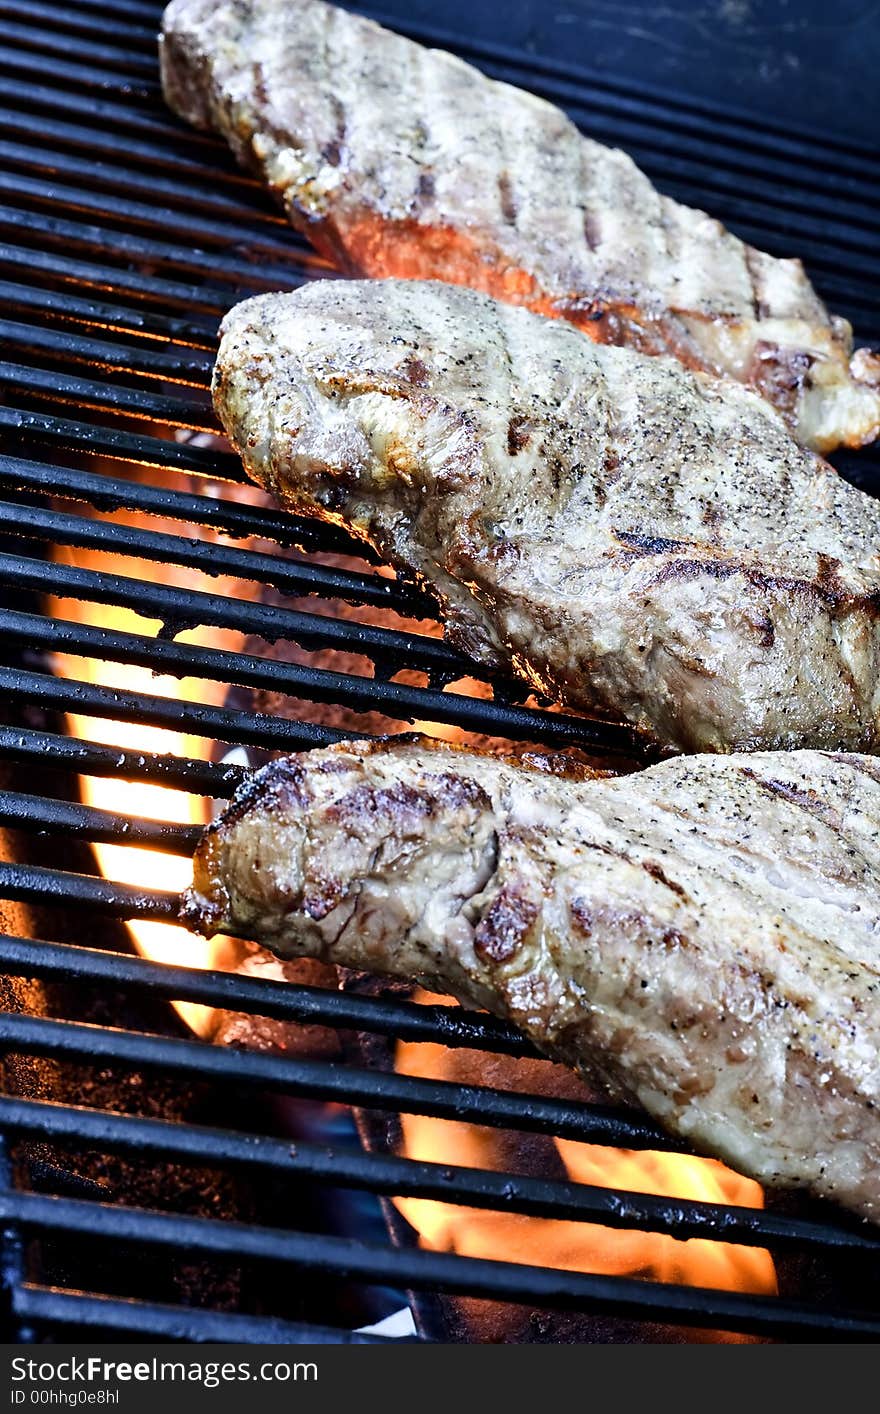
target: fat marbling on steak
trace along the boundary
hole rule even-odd
[[[292,510],[347,525],[405,573],[433,586],[444,603],[449,640],[483,665],[512,670],[571,708],[623,716],[660,744],[694,750],[813,747],[880,750],[880,506],[791,438],[776,411],[744,386],[693,373],[674,360],[591,343],[563,321],[551,321],[464,288],[429,282],[325,280],[286,295],[265,295],[240,304],[226,316],[215,372],[214,403],[251,476]]]
[[[874,757],[806,752],[677,758],[619,779],[561,778],[548,761],[528,765],[400,738],[312,752],[273,762],[255,775],[202,840],[183,916],[202,930],[240,929],[283,957],[310,955],[341,965],[410,978],[513,1021],[546,1055],[579,1068],[619,1101],[639,1103],[667,1129],[769,1186],[802,1186],[876,1222],[880,1217],[880,765]]]
[[[673,354],[689,366],[750,382],[781,409],[800,440],[820,450],[872,441],[880,432],[880,359],[863,349],[852,357],[852,332],[845,320],[830,316],[797,260],[776,259],[744,244],[715,220],[659,194],[627,155],[586,138],[558,108],[530,94],[490,79],[448,53],[425,48],[364,19],[317,0],[175,0],[165,11],[161,41],[162,76],[168,104],[191,123],[223,134],[242,163],[257,171],[280,198],[292,223],[345,272],[353,275],[437,278],[474,287],[548,315],[568,317],[594,340]]]

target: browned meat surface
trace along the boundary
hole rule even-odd
[[[215,406],[252,476],[291,509],[350,526],[398,567],[432,585],[444,601],[449,639],[481,663],[509,668],[575,709],[620,714],[662,744],[698,751],[809,746],[875,751],[880,745],[880,504],[848,485],[825,463],[793,441],[773,409],[742,386],[691,373],[675,361],[589,343],[572,328],[464,289],[436,283],[322,281],[290,295],[267,295],[241,304],[225,319],[215,375]]]
[[[844,319],[829,316],[797,260],[778,260],[749,247],[708,216],[660,195],[629,157],[585,137],[559,109],[527,93],[491,80],[449,54],[423,48],[364,19],[315,0],[175,0],[165,11],[161,44],[162,76],[168,103],[192,124],[222,133],[242,163],[257,171],[280,198],[293,224],[348,274],[439,279],[474,287],[547,315],[569,318],[596,341],[673,354],[691,367],[732,377],[755,386],[782,411],[801,441],[820,450],[869,442],[880,433],[880,359],[862,349],[853,358],[851,329]]]
[[[768,1185],[802,1187],[877,1222],[880,1217],[880,1017],[880,765],[874,758],[807,752],[677,758],[623,779],[567,777],[490,757],[400,738],[374,746],[348,744],[275,762],[254,776],[201,843],[184,915],[201,930],[241,929],[284,957],[310,955],[338,964],[411,978],[514,1021],[546,1055],[574,1066],[620,1101],[639,1103],[673,1133]]]

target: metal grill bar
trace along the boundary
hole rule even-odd
[[[3,37],[6,42],[37,54],[68,54],[75,43],[78,58],[90,63],[103,64],[125,71],[148,76],[150,84],[154,84],[155,62],[152,58],[112,44],[100,43],[78,36],[75,41],[68,36],[43,27],[36,29],[30,26],[20,25],[6,18],[3,25]]]
[[[318,594],[360,604],[391,609],[410,618],[436,618],[437,606],[429,597],[385,577],[327,568],[309,561],[295,561],[248,550],[234,549],[220,544],[79,517],[35,507],[0,501],[0,529],[11,535],[50,541],[56,544],[98,549],[122,556],[132,556],[169,565],[184,566],[214,577],[227,576],[272,586],[287,595],[300,596]]]
[[[390,1338],[340,1329],[293,1323],[270,1317],[256,1317],[91,1295],[26,1283],[16,1286],[10,1297],[11,1313],[18,1321],[32,1323],[39,1329],[47,1328],[51,1331],[70,1326],[105,1333],[110,1332],[192,1343],[309,1344],[387,1344],[410,1343],[411,1337]]]
[[[137,346],[98,340],[82,334],[18,323],[10,320],[0,320],[0,340],[28,355],[43,354],[69,362],[84,363],[107,372],[131,372],[140,376],[165,382],[172,380],[182,386],[202,390],[209,386],[213,360],[208,353],[178,345],[173,351],[157,350],[144,345]]]
[[[181,177],[160,175],[155,172],[142,173],[129,166],[116,166],[109,162],[91,161],[52,148],[0,139],[0,159],[27,172],[45,173],[65,182],[76,183],[81,192],[88,190],[90,202],[100,202],[105,188],[110,196],[122,189],[184,208],[180,216],[192,230],[204,238],[213,239],[225,230],[226,219],[236,223],[242,218],[254,223],[259,244],[261,227],[268,228],[271,247],[280,251],[283,247],[272,237],[280,232],[286,239],[289,226],[284,216],[275,210],[246,199],[253,189],[244,182],[232,180],[209,183],[210,169],[181,159],[167,164],[170,170],[181,168]],[[126,196],[122,212],[128,217],[157,226],[157,212]],[[143,155],[134,150],[132,157],[135,162]],[[292,231],[291,240],[294,245],[301,244]],[[44,137],[53,135],[44,127]],[[225,224],[219,227],[213,215]]]
[[[144,820],[135,820],[100,809],[22,793],[6,791],[0,795],[0,824],[16,829],[34,830],[62,836],[70,835],[99,842],[113,842],[154,849],[187,857],[193,854],[202,832],[199,827],[176,826]]]
[[[474,1297],[647,1320],[673,1318],[701,1328],[729,1329],[781,1337],[813,1331],[846,1340],[877,1340],[880,1322],[869,1313],[811,1306],[800,1302],[611,1277],[589,1276],[571,1272],[412,1249],[379,1248],[345,1239],[295,1233],[284,1229],[260,1229],[207,1219],[196,1219],[19,1192],[0,1194],[0,1217],[29,1231],[81,1233],[91,1239],[135,1243],[214,1256],[284,1264],[368,1283],[380,1282],[405,1288],[456,1292]]]
[[[379,710],[399,720],[444,722],[469,730],[633,757],[643,755],[646,749],[634,732],[608,724],[485,701],[460,694],[415,688],[221,650],[216,650],[19,614],[8,610],[2,626],[7,636],[69,652],[88,652],[100,658],[137,664],[182,677],[198,677],[269,689],[319,702],[344,703],[358,710]],[[0,668],[0,685],[17,698],[28,690],[38,690],[43,700],[65,708],[103,717],[115,715],[124,720],[148,720],[194,733],[247,744],[294,749],[303,725],[284,719],[153,698],[141,693],[112,692],[69,679],[62,682]],[[325,733],[322,744],[344,738],[363,738],[363,733],[314,728],[307,744],[318,744],[320,730]]]
[[[354,621],[342,621],[256,603],[243,604],[197,590],[182,591],[122,576],[0,553],[0,581],[58,596],[130,608],[146,618],[158,619],[176,633],[201,624],[259,636],[268,641],[295,641],[311,648],[342,648],[395,665],[403,661],[415,668],[447,678],[483,673],[440,640],[377,628]],[[153,651],[165,653],[167,640],[160,637]],[[571,728],[575,718],[561,720]]]
[[[77,62],[63,61],[48,55],[42,55],[36,60],[33,54],[3,43],[0,47],[0,69],[27,76],[37,71],[43,80],[52,80],[63,86],[69,84],[91,92],[104,92],[145,100],[158,99],[158,85],[146,80]]]
[[[431,1198],[446,1203],[623,1228],[662,1232],[680,1239],[703,1239],[796,1250],[818,1247],[826,1251],[878,1253],[880,1240],[863,1232],[779,1217],[759,1210],[689,1200],[667,1199],[565,1181],[536,1179],[510,1172],[482,1170],[341,1150],[300,1142],[294,1147],[286,1141],[252,1133],[244,1134],[39,1102],[0,1099],[0,1125],[13,1134],[68,1145],[88,1143],[99,1149],[231,1169],[264,1170],[333,1185],[403,1197]]]
[[[80,407],[166,423],[168,426],[216,434],[217,428],[207,397],[200,404],[173,396],[116,384],[96,382],[57,371],[1,362],[0,367],[0,383],[34,396],[73,401]]]
[[[100,687],[73,679],[62,679],[22,670],[0,667],[0,688],[9,702],[40,702],[43,706],[105,719],[153,724],[189,734],[230,743],[257,746],[276,751],[292,751],[331,744],[342,739],[361,739],[363,734],[258,714],[211,707]]]
[[[78,874],[68,873],[38,866],[26,866],[0,861],[0,897],[16,901],[79,907],[118,918],[134,918],[177,923],[179,910],[178,895],[158,890],[145,890],[124,884]]]
[[[49,27],[56,32],[68,32],[81,33],[87,36],[95,34],[104,38],[107,34],[107,16],[92,16],[79,10],[73,10],[50,4],[43,4],[36,0],[1,0],[0,15],[38,23],[45,31]],[[147,48],[151,55],[155,53],[156,37],[154,26],[140,26],[123,14],[117,21],[118,30],[124,29],[127,46]],[[144,13],[150,14],[148,6]]]
[[[115,1066],[151,1069],[170,1075],[193,1075],[208,1081],[282,1092],[288,1097],[302,1097],[368,1108],[390,1109],[594,1143],[611,1143],[632,1148],[657,1147],[657,1132],[653,1125],[623,1118],[600,1107],[523,1093],[438,1080],[426,1080],[354,1066],[244,1051],[73,1022],[0,1013],[0,1048],[17,1053],[50,1056],[97,1064],[111,1060]],[[686,1148],[667,1138],[662,1147],[672,1150]]]
[[[223,765],[175,756],[133,752],[46,732],[0,725],[0,756],[7,761],[34,764],[91,776],[119,776],[128,780],[144,780],[218,798],[229,798],[249,774],[244,768],[232,763]]]
[[[211,527],[231,537],[271,540],[288,547],[305,547],[366,558],[370,552],[333,528],[234,501],[168,489],[51,464],[0,455],[0,482],[17,491],[24,490],[81,501],[100,511],[139,510],[155,516]],[[414,591],[396,581],[385,581],[390,591],[413,595]],[[175,448],[178,444],[161,442],[156,438],[157,445]],[[76,424],[63,424],[72,429],[75,437]],[[114,439],[110,449],[120,451]],[[0,408],[0,427],[3,412]]]
[[[451,1048],[464,1047],[518,1056],[537,1054],[517,1029],[499,1019],[456,1006],[424,1005],[249,977],[242,974],[201,970],[150,962],[142,958],[0,934],[0,961],[11,975],[123,987],[168,999],[196,1001],[200,1004],[305,1025],[320,1025],[363,1031],[415,1042],[439,1042]],[[626,1115],[607,1107],[602,1111],[611,1126],[616,1113],[623,1128],[613,1131],[633,1137],[632,1119],[636,1118],[639,1133],[661,1148],[667,1141],[662,1132],[641,1116]]]
[[[238,294],[263,290],[295,289],[305,277],[329,274],[324,262],[308,251],[298,249],[293,241],[283,261],[277,262],[239,257],[228,250],[202,250],[196,244],[174,243],[106,227],[99,227],[55,215],[56,201],[62,201],[64,210],[77,209],[67,201],[70,193],[54,184],[34,183],[27,191],[21,188],[21,178],[8,178],[8,192],[13,197],[43,197],[53,211],[51,215],[0,205],[0,229],[37,235],[51,244],[58,244],[66,254],[75,251],[104,256],[115,261],[132,260],[205,277],[212,282],[228,281]],[[7,190],[0,180],[0,192]]]
[[[206,317],[202,320],[195,319],[193,311],[206,310],[215,315],[223,312],[229,301],[229,291],[213,291],[209,286],[190,285],[133,271],[77,259],[49,250],[34,250],[0,241],[0,265],[20,270],[45,281],[56,279],[67,286],[111,292],[121,297],[160,302],[163,306],[186,311],[185,319],[179,315],[167,316],[149,310],[153,327],[159,327],[162,319],[173,337],[181,331],[196,339],[202,329],[216,331],[216,319]],[[93,302],[93,307],[101,310],[105,322],[114,318],[130,332],[143,332],[139,309],[127,306],[123,314],[118,313],[115,306]],[[48,300],[55,292],[43,283],[28,290],[34,300],[43,292]],[[25,219],[19,222],[24,233],[29,229]],[[25,218],[30,217],[37,224],[31,213],[19,213]],[[17,286],[18,291],[28,287]]]
[[[85,298],[44,287],[36,288],[3,280],[0,284],[0,300],[11,310],[59,318],[118,333],[139,335],[143,338],[163,343],[174,342],[207,349],[213,347],[215,325],[209,321],[185,320],[178,316],[165,316],[152,312],[147,313],[127,307],[123,308],[90,297]],[[62,268],[66,262],[57,262]]]

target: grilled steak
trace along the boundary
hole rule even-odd
[[[167,102],[192,124],[221,132],[243,164],[255,169],[279,196],[292,223],[348,274],[435,278],[474,287],[548,315],[568,317],[594,340],[675,355],[689,366],[749,382],[780,408],[801,441],[820,450],[872,441],[880,431],[880,359],[863,349],[853,357],[850,325],[828,314],[796,260],[777,260],[742,243],[711,218],[660,195],[627,155],[585,138],[560,110],[532,95],[489,79],[449,54],[428,49],[318,0],[175,0],[165,11],[161,44],[162,74]]]
[[[448,638],[484,665],[510,668],[571,707],[622,715],[660,743],[697,751],[808,746],[875,751],[880,747],[880,504],[846,484],[827,464],[792,441],[778,415],[749,389],[687,371],[675,361],[593,344],[572,328],[464,289],[436,283],[322,281],[290,294],[249,299],[226,316],[215,374],[215,406],[252,476],[293,510],[348,525],[399,568],[433,586],[445,602]]]
[[[275,761],[254,776],[201,843],[184,916],[207,933],[226,926],[244,930],[284,957],[310,955],[348,966],[413,978],[515,1022],[545,1054],[579,1068],[619,1101],[639,1103],[672,1132],[768,1185],[800,1186],[880,1221],[880,764],[874,758],[808,752],[678,758],[619,779],[564,778],[545,760],[534,767],[401,738],[374,745],[352,744]]]

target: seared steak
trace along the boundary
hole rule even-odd
[[[249,299],[226,316],[215,374],[215,405],[250,474],[293,510],[347,525],[401,569],[433,586],[445,603],[449,639],[484,665],[512,668],[540,690],[578,709],[622,715],[660,743],[697,751],[808,746],[875,751],[880,747],[880,506],[791,439],[778,415],[749,389],[690,372],[673,360],[590,343],[570,327],[461,288],[435,283],[322,281],[294,293]]]
[[[241,929],[284,957],[309,955],[347,966],[412,978],[515,1022],[547,1056],[572,1064],[620,1101],[639,1103],[670,1131],[769,1186],[800,1186],[880,1221],[880,765],[875,758],[807,752],[676,758],[624,779],[565,778],[552,774],[553,762],[526,765],[400,738],[375,745],[352,744],[274,762],[253,777],[201,843],[184,915],[201,930]]]
[[[850,326],[829,315],[796,260],[777,260],[746,245],[708,216],[660,195],[627,155],[586,138],[560,110],[532,95],[490,79],[447,53],[430,50],[318,0],[174,0],[165,12],[161,42],[162,76],[168,103],[192,124],[222,133],[242,163],[257,170],[280,198],[291,221],[348,274],[442,279],[466,284],[548,315],[567,317],[596,341],[673,354],[689,366],[749,382],[780,408],[801,441],[820,450],[867,443],[880,433],[880,360],[863,349],[853,358]]]

